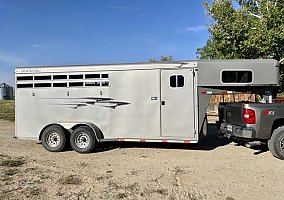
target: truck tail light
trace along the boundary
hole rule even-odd
[[[256,120],[255,111],[251,109],[243,108],[243,113],[244,123],[247,124],[255,124],[256,122]]]

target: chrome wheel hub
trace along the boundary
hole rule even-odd
[[[47,144],[51,147],[57,147],[60,143],[60,135],[56,132],[50,132],[47,137]]]
[[[283,152],[284,150],[284,136],[280,141],[280,148]]]
[[[76,137],[75,139],[75,143],[77,147],[81,148],[85,148],[89,146],[90,142],[90,138],[88,134],[84,132],[80,132]]]

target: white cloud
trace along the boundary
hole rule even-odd
[[[40,48],[44,47],[44,45],[38,44],[36,43],[32,45],[32,48]]]
[[[202,31],[207,30],[206,26],[198,26],[194,27],[189,27],[185,28],[185,32],[198,32]]]

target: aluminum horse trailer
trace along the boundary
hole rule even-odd
[[[81,153],[89,153],[99,142],[112,141],[165,142],[182,143],[197,143],[202,137],[207,135],[207,123],[206,112],[211,94],[239,93],[256,91],[271,95],[275,87],[279,85],[279,63],[274,60],[213,60],[211,61],[185,61],[146,63],[82,65],[56,66],[26,67],[19,67],[15,69],[16,87],[16,138],[40,140],[45,148],[50,151],[61,151],[69,143],[74,150]]]

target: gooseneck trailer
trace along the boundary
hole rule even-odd
[[[100,65],[80,65],[58,66],[26,67],[19,67],[15,69],[16,88],[15,92],[16,100],[16,138],[40,140],[45,148],[50,151],[62,151],[68,143],[76,151],[82,153],[89,153],[99,142],[112,141],[167,142],[180,143],[196,143],[207,134],[207,121],[206,112],[210,97],[214,94],[245,93],[243,92],[260,93],[271,97],[275,87],[279,86],[279,63],[274,60],[214,60],[210,61],[184,61],[149,63],[112,64]]]

